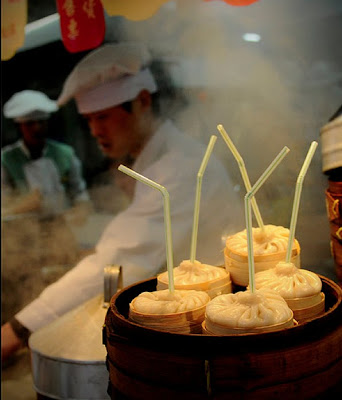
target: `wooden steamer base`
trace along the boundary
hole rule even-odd
[[[204,399],[227,400],[231,399],[294,400],[335,398],[342,393],[342,289],[332,281],[321,276],[325,298],[325,309],[324,313],[297,325],[286,329],[264,333],[221,336],[200,334],[175,334],[144,327],[128,320],[129,303],[141,292],[156,290],[156,279],[146,280],[125,289],[114,296],[107,314],[103,331],[104,340],[107,350],[107,365],[110,377],[109,389],[112,399],[120,400],[127,399],[200,400]]]

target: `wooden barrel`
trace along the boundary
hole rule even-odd
[[[330,241],[331,253],[333,257],[335,266],[336,275],[339,282],[342,287],[342,182],[335,181],[329,180],[329,188],[325,191],[326,197],[326,205],[330,228]]]
[[[277,331],[258,334],[245,334],[225,336],[198,334],[175,334],[144,327],[128,320],[129,303],[142,291],[152,291],[156,289],[156,279],[146,280],[126,288],[112,298],[110,307],[107,313],[103,330],[104,341],[107,351],[107,366],[110,377],[109,389],[112,399],[161,399],[165,400],[214,399],[260,399],[264,400],[287,399],[322,399],[342,393],[342,290],[338,285],[325,277],[321,277],[326,301],[326,308],[323,314],[293,327]]]

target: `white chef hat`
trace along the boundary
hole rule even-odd
[[[97,49],[90,53],[78,63],[68,77],[64,85],[62,92],[57,101],[59,106],[63,105],[72,98],[75,98],[79,113],[87,113],[94,112],[112,107],[133,99],[138,95],[141,90],[146,89],[151,93],[157,92],[157,86],[152,74],[147,66],[152,59],[146,47],[141,44],[126,42],[127,43],[109,44],[105,45]]]
[[[51,113],[57,111],[58,107],[56,101],[51,100],[48,96],[41,92],[32,90],[25,90],[16,93],[4,104],[3,111],[5,117],[14,119],[14,121],[19,122],[23,122],[33,120],[44,120],[49,118]]]

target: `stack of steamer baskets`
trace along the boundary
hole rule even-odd
[[[103,329],[104,344],[107,350],[107,367],[110,375],[109,390],[112,399],[144,399],[149,398],[184,399],[321,399],[342,393],[342,324],[342,290],[337,284],[323,276],[319,276],[322,284],[321,291],[325,299],[324,310],[311,317],[296,321],[291,311],[290,318],[270,327],[249,329],[221,330],[220,323],[209,321],[205,312],[212,303],[221,299],[225,302],[228,296],[249,293],[243,287],[233,285],[231,294],[220,294],[211,298],[205,290],[200,298],[198,306],[185,312],[172,312],[159,320],[156,315],[136,315],[134,308],[138,299],[145,301],[160,292],[160,296],[169,296],[168,289],[157,290],[160,286],[160,277],[147,280],[127,287],[112,298]],[[285,300],[277,300],[282,308],[286,308]],[[199,322],[202,317],[202,332],[199,331]],[[188,292],[199,293],[197,289]],[[177,293],[185,290],[175,289]]]
[[[289,235],[289,231],[286,227],[271,225],[266,225],[263,230],[260,228],[253,228],[254,252],[254,264],[256,273],[275,267],[277,263],[285,260]],[[224,250],[225,266],[226,270],[230,273],[233,283],[238,286],[244,287],[248,286],[249,278],[247,243],[247,230],[244,230],[228,237],[226,241],[226,246]],[[291,261],[296,267],[300,268],[300,246],[297,240],[295,240],[291,256]]]
[[[269,288],[278,292],[284,299],[293,312],[296,322],[300,322],[320,314],[325,311],[325,294],[321,291],[322,285],[321,280],[317,274],[300,268],[300,246],[296,238],[294,241],[291,256],[291,262],[285,263],[288,242],[289,238],[289,229],[282,226],[265,225],[264,229],[258,228],[252,228],[253,234],[253,246],[256,289]],[[247,242],[247,232],[244,230],[227,238],[224,253],[226,270],[230,273],[234,286],[234,291],[243,290],[248,286],[249,280],[249,276]]]
[[[103,329],[104,341],[107,351],[107,366],[110,376],[109,391],[112,399],[145,399],[149,398],[182,399],[324,399],[342,392],[341,374],[342,362],[342,289],[332,281],[322,276],[322,290],[325,295],[325,311],[320,315],[289,327],[269,332],[242,333],[238,334],[174,333],[133,322],[129,317],[130,304],[140,293],[156,291],[157,282],[155,278],[137,283],[124,289],[112,298]]]
[[[154,398],[185,400],[220,399],[271,399],[324,399],[337,394],[342,394],[342,290],[337,284],[330,280],[299,268],[300,247],[296,239],[287,254],[287,244],[292,241],[289,230],[271,225],[265,226],[263,231],[253,228],[248,223],[248,237],[253,236],[253,258],[256,262],[255,280],[251,269],[251,283],[246,277],[250,266],[247,254],[252,248],[247,242],[247,233],[243,231],[227,239],[225,254],[225,265],[220,267],[204,265],[196,261],[185,261],[172,270],[168,266],[168,273],[130,286],[112,297],[103,328],[103,337],[107,352],[107,363],[110,379],[108,392],[112,399],[145,399]],[[270,271],[270,275],[258,280],[256,276]],[[283,291],[284,296],[276,289],[279,285]],[[288,290],[288,282],[296,290]]]

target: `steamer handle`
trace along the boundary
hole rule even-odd
[[[111,298],[114,294],[121,290],[123,285],[122,276],[122,267],[118,265],[109,265],[104,268],[104,300],[103,307],[108,309]]]

